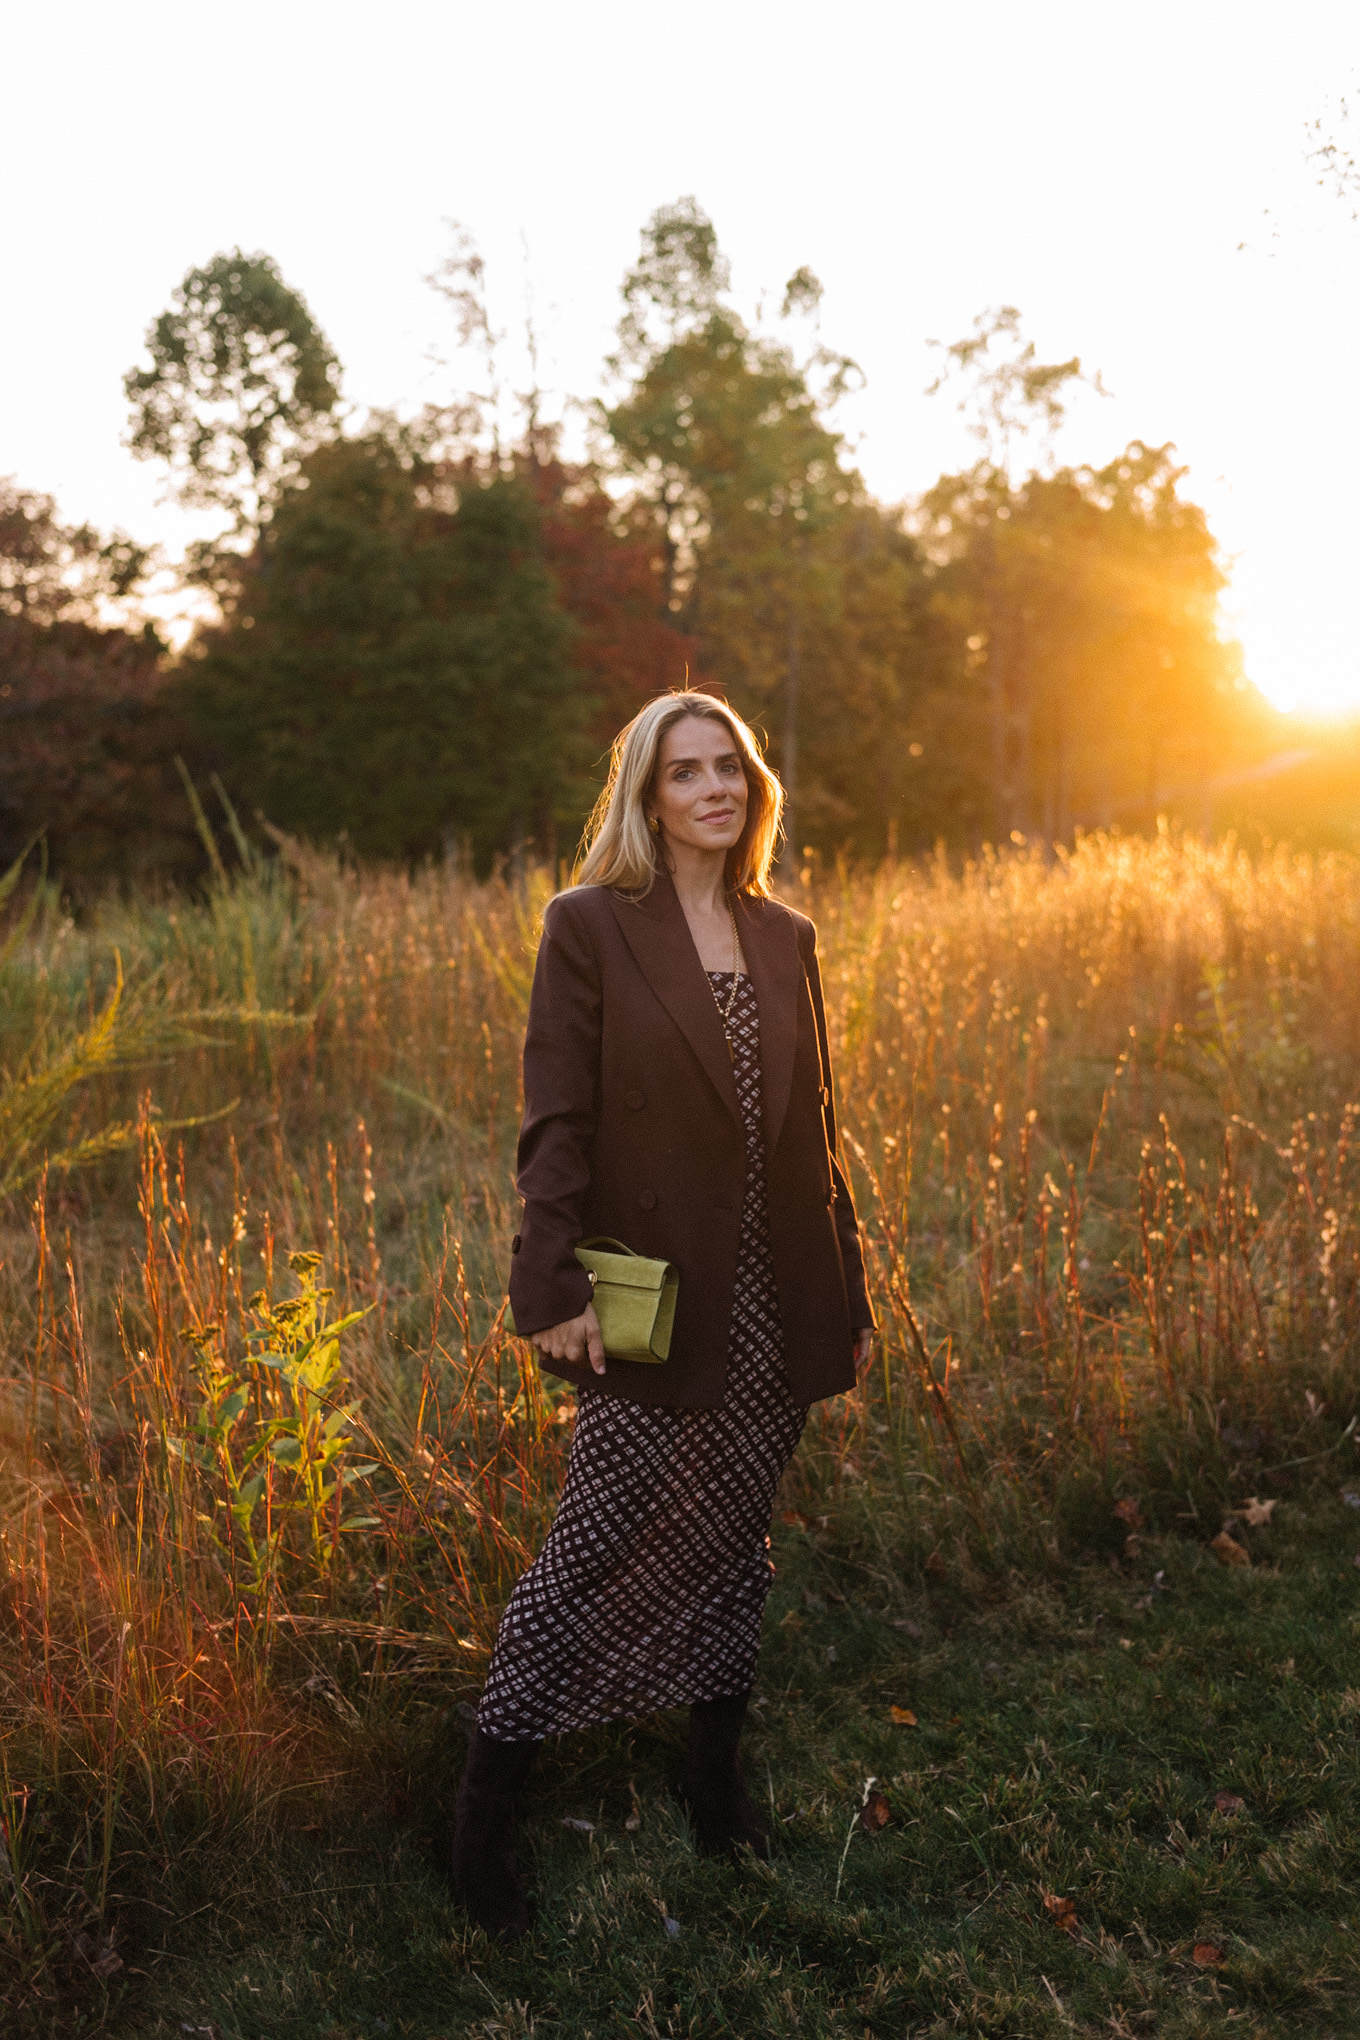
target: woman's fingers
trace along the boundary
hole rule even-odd
[[[579,1317],[559,1324],[532,1335],[531,1342],[540,1353],[547,1357],[578,1365],[588,1358],[594,1372],[602,1374],[605,1370],[605,1354],[597,1316],[592,1305],[587,1305],[586,1311]]]

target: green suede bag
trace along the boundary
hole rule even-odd
[[[670,1262],[642,1257],[616,1239],[603,1238],[587,1241],[575,1250],[575,1256],[589,1274],[592,1286],[592,1300],[600,1326],[606,1357],[659,1365],[668,1359],[678,1292],[678,1274]],[[517,1333],[508,1303],[504,1323],[512,1334]]]

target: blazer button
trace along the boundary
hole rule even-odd
[[[639,1204],[642,1209],[649,1211],[655,1208],[658,1200],[656,1193],[652,1190],[648,1189],[639,1194]]]
[[[629,1090],[624,1097],[624,1105],[631,1111],[641,1110],[645,1106],[646,1100],[644,1092],[635,1088]]]

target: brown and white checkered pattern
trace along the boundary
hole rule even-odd
[[[802,1433],[807,1411],[791,1401],[782,1365],[782,1341],[766,1207],[757,1002],[748,976],[742,976],[727,1024],[746,1139],[747,1168],[724,1404],[719,1409],[657,1409],[589,1392],[581,1394],[567,1476],[557,1516],[537,1560],[518,1583],[503,1617],[478,1717],[479,1728],[498,1740],[538,1738],[601,1721],[738,1693],[752,1684],[770,1572],[768,1526],[776,1488]],[[708,974],[723,1006],[732,987],[731,973]]]

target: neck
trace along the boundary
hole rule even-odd
[[[726,913],[725,873],[727,850],[705,850],[682,844],[666,843],[665,850],[672,881],[681,904],[687,913]]]

